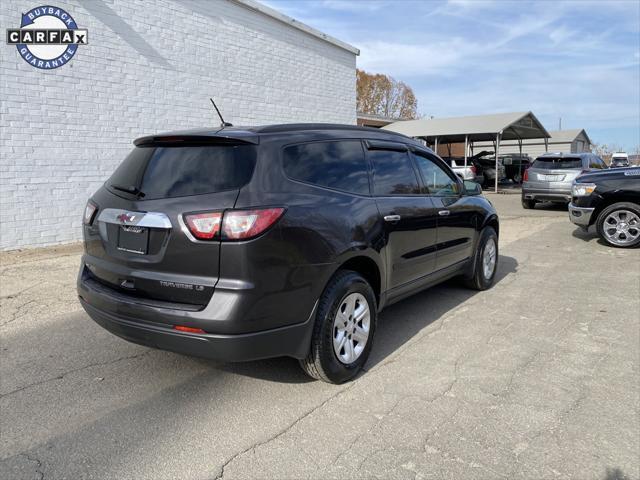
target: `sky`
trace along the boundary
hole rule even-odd
[[[630,152],[640,145],[640,0],[580,1],[545,0],[536,2],[496,0],[261,0],[264,4],[361,49],[356,66],[369,72],[387,74],[410,85],[417,96],[419,113],[426,116],[445,117],[515,111],[532,111],[549,131],[558,129],[560,117],[563,129],[584,128],[593,142],[616,145]]]

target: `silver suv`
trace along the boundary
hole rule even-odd
[[[529,169],[525,171],[522,188],[522,204],[525,209],[532,209],[537,202],[551,202],[567,204],[571,201],[571,190],[573,181],[583,173],[608,168],[604,161],[596,155],[591,153],[547,153],[537,158]]]

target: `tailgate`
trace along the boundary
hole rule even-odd
[[[240,188],[250,180],[255,163],[255,146],[224,144],[226,145],[154,146],[137,147],[92,200],[99,209],[91,226],[85,227],[86,263],[90,275],[97,281],[133,295],[164,301],[202,305],[206,305],[218,280],[220,256],[220,240],[198,240],[191,233],[185,222],[185,215],[191,213],[223,211],[234,207]]]

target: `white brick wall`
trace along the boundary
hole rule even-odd
[[[81,1],[52,1],[72,15],[80,28],[89,28],[89,46],[82,46],[69,64],[51,71],[35,69],[22,59],[13,45],[0,44],[1,128],[0,165],[0,250],[73,242],[81,238],[80,218],[86,201],[130,150],[133,138],[162,131],[219,124],[208,98],[214,96],[226,119],[238,126],[301,121],[355,123],[355,54],[256,11],[229,0],[199,1],[103,0]],[[21,14],[43,2],[31,1],[4,1],[0,13],[0,28],[19,28]]]

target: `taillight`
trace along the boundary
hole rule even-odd
[[[471,165],[473,166],[470,166],[470,168],[471,172],[475,175],[477,174],[477,170],[475,166]]]
[[[95,204],[90,201],[88,201],[83,215],[83,221],[84,225],[91,225],[98,208]]]
[[[275,223],[284,213],[284,208],[268,208],[266,209],[240,210],[228,210],[224,212],[209,212],[189,214],[184,215],[185,222],[192,235],[199,240],[246,240],[260,235]]]
[[[225,212],[222,228],[222,238],[228,240],[243,240],[255,237],[261,234],[271,226],[281,217],[284,212],[284,208],[269,208],[265,209],[245,210],[232,210]]]
[[[219,237],[220,228],[222,219],[222,212],[206,212],[208,213],[187,214],[184,218],[188,228],[194,237],[200,240],[211,240]]]
[[[527,168],[524,172],[523,177],[523,181],[528,181],[529,176],[528,171],[528,170]]]

